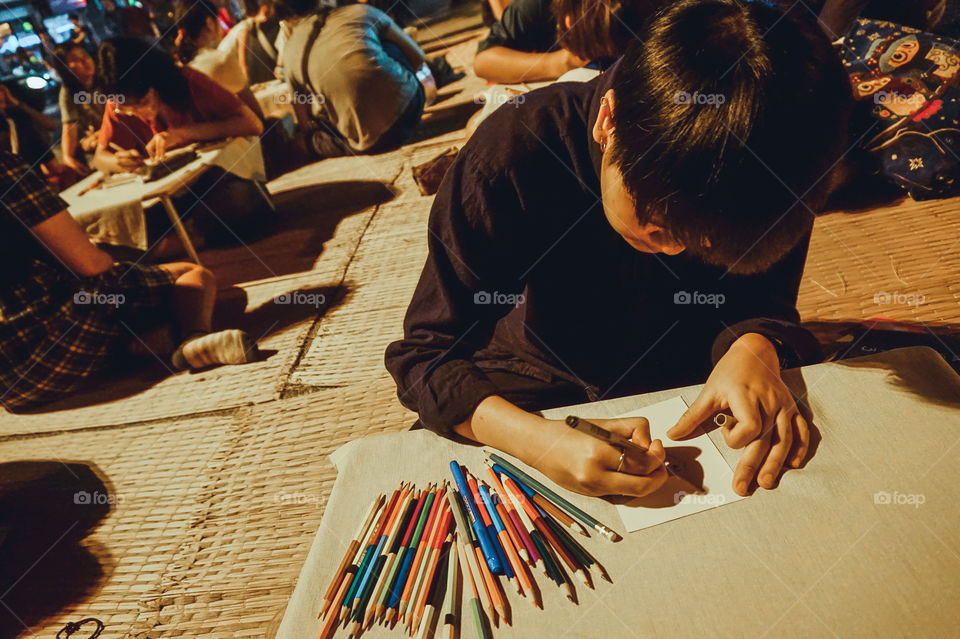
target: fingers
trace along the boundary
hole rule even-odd
[[[781,411],[776,415],[776,425],[771,442],[771,447],[763,464],[760,469],[757,481],[758,485],[766,489],[771,489],[775,487],[781,470],[790,452],[793,442],[793,412]]]
[[[742,448],[758,438],[763,431],[763,423],[758,403],[749,401],[743,394],[731,394],[728,399],[731,411],[738,421],[734,427],[722,429],[724,438],[728,446],[735,449]]]
[[[734,473],[733,488],[736,493],[742,496],[748,495],[750,483],[756,475],[770,447],[770,437],[767,435],[751,442],[745,447]]]
[[[713,398],[708,396],[703,391],[700,394],[674,426],[667,432],[667,436],[673,440],[677,440],[687,436],[694,432],[699,425],[711,418],[716,411],[720,410]]]
[[[799,468],[804,462],[809,449],[810,441],[810,431],[808,423],[802,415],[798,412],[793,416],[794,434],[794,452],[790,457],[788,463],[792,468]]]
[[[661,465],[654,473],[646,476],[641,476],[620,472],[609,472],[602,475],[599,487],[599,495],[622,495],[638,497],[649,495],[661,487],[667,481],[668,475],[665,467]]]

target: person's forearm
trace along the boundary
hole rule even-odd
[[[76,161],[75,155],[77,146],[77,135],[78,125],[74,123],[63,124],[61,143],[61,148],[63,156],[65,162]]]
[[[18,102],[17,106],[25,113],[29,116],[34,125],[41,129],[52,130],[56,129],[56,122],[48,116],[36,110],[22,102]]]
[[[554,80],[570,69],[568,63],[569,55],[567,51],[562,49],[547,53],[531,53],[519,51],[500,46],[495,46],[483,51],[476,56],[474,63],[475,72],[480,77],[494,82],[505,83],[513,83]]]
[[[94,155],[94,166],[100,171],[106,174],[122,172],[125,170],[120,167],[114,153],[98,145]]]
[[[220,121],[216,121],[196,123],[184,126],[179,129],[190,141],[200,141],[213,140],[237,136],[235,137],[257,136],[262,133],[262,125],[255,115],[248,107],[244,106],[241,113]]]
[[[523,410],[501,397],[494,395],[486,398],[477,406],[470,418],[452,428],[456,434],[476,442],[494,447],[528,463],[533,463],[544,447],[539,435],[543,428],[543,418]]]

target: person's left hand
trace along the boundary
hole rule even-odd
[[[99,135],[98,129],[83,137],[80,141],[80,147],[86,152],[94,151],[98,143]]]
[[[723,428],[724,439],[731,448],[745,448],[733,476],[733,488],[739,495],[747,495],[755,476],[758,485],[767,489],[775,488],[781,470],[785,463],[791,468],[798,468],[806,457],[810,440],[809,426],[799,411],[790,392],[781,379],[778,356],[772,343],[760,334],[748,333],[738,339],[716,365],[698,397],[667,435],[674,440],[688,436],[719,411],[730,410],[738,422],[731,428]]]
[[[147,144],[146,150],[152,160],[161,160],[165,158],[166,151],[183,145],[190,141],[187,136],[178,129],[174,128],[157,133]]]

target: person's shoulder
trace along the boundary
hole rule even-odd
[[[375,7],[365,3],[358,3],[337,7],[331,10],[328,16],[328,20],[332,19],[339,20],[351,20],[378,21],[387,16],[384,12]]]
[[[587,109],[594,92],[592,85],[585,83],[556,83],[512,98],[504,103],[486,118],[473,134],[464,149],[478,173],[490,177],[501,171],[539,161],[542,157],[551,156],[564,146],[563,140],[569,136],[587,136]]]

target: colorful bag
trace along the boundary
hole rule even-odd
[[[842,59],[851,81],[854,96],[869,115],[859,144],[877,160],[883,173],[917,200],[951,196],[960,192],[960,81],[960,42],[944,37],[888,22],[859,19],[841,43]]]

